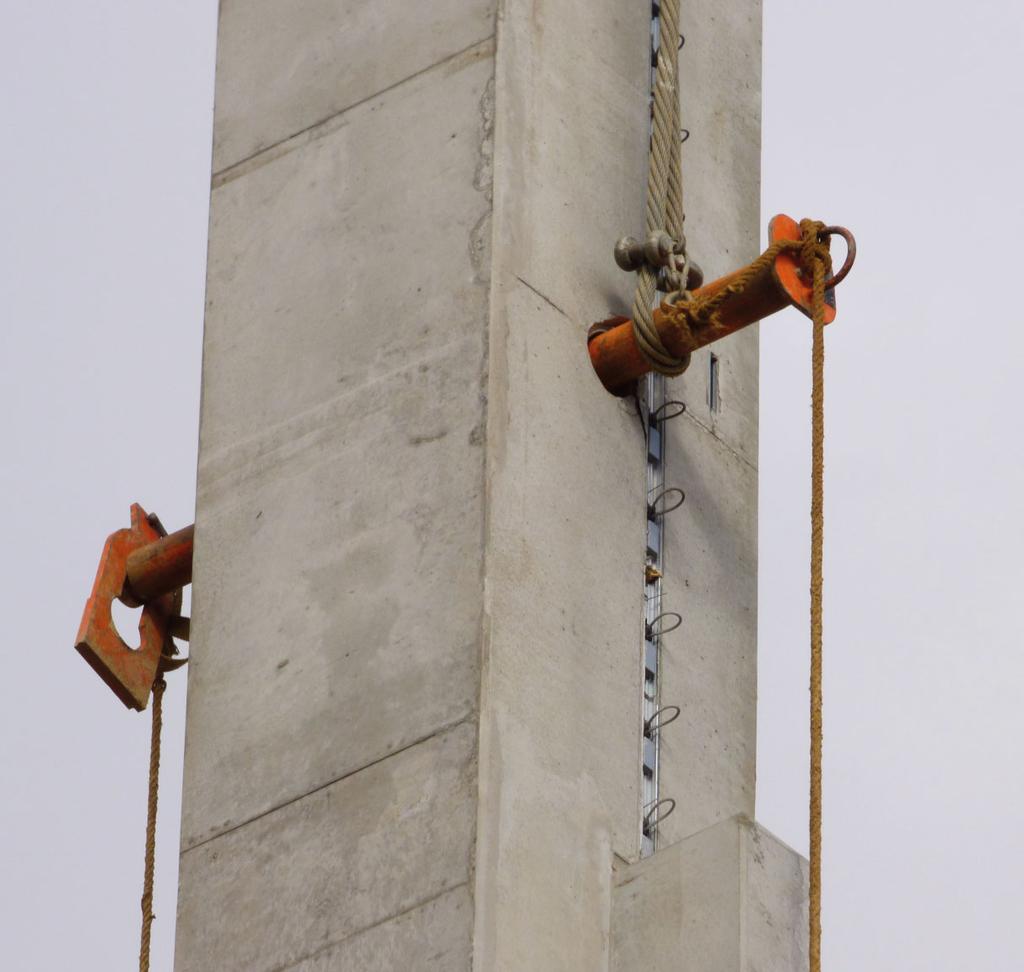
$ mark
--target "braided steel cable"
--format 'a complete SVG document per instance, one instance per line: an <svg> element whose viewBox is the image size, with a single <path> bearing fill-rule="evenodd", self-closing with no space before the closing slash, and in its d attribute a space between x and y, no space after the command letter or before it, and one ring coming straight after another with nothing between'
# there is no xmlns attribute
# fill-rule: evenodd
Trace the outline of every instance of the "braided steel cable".
<svg viewBox="0 0 1024 972"><path fill-rule="evenodd" d="M678 74L679 0L662 0L659 7L659 38L653 92L653 121L650 145L646 210L647 236L664 229L682 249L684 213L682 195L680 117ZM657 289L657 268L645 263L639 270L632 311L633 327L637 345L656 371L671 376L680 374L688 367L689 357L679 358L671 354L662 342L653 322L653 310Z"/></svg>

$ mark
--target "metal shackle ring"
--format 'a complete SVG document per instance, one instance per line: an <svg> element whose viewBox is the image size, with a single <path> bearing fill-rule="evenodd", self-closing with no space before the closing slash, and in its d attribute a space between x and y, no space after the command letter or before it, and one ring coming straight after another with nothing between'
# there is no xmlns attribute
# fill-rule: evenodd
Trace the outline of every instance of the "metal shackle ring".
<svg viewBox="0 0 1024 972"><path fill-rule="evenodd" d="M825 282L825 290L832 289L844 280L854 265L857 253L856 241L851 231L841 226L827 226L820 233L818 238L822 240L835 235L840 235L844 240L847 247L846 257L839 271Z"/></svg>

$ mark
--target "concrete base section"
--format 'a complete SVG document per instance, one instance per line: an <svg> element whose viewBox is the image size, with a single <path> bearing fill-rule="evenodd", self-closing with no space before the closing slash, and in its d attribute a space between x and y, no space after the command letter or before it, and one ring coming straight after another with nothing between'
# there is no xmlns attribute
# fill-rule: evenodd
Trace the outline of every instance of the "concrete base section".
<svg viewBox="0 0 1024 972"><path fill-rule="evenodd" d="M807 861L746 817L738 816L719 823L618 872L613 895L611 931L612 943L611 972L794 972L807 970Z"/></svg>

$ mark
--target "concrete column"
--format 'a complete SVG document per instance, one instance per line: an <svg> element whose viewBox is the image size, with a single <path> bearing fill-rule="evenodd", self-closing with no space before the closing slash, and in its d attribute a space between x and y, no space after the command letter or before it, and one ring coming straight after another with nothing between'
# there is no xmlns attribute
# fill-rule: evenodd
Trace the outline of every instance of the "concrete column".
<svg viewBox="0 0 1024 972"><path fill-rule="evenodd" d="M362 0L221 0L177 955L178 972L281 972L378 969L593 972L609 968L618 914L615 869L639 858L645 447L632 402L609 397L589 369L584 336L591 321L629 309L634 281L611 260L615 238L642 230L646 167L649 6L615 0ZM757 335L751 331L718 347L722 408L704 407L707 353L675 387L691 409L671 430L670 473L690 498L667 525L666 596L687 620L666 650L665 699L685 713L663 740L663 789L679 806L662 831L665 846L754 807ZM685 5L684 122L694 132L684 151L692 251L713 276L754 254L758 242L759 4L697 0Z"/></svg>
<svg viewBox="0 0 1024 972"><path fill-rule="evenodd" d="M483 510L494 11L489 0L411 4L394 0L223 0L220 21L194 573L194 626L188 703L176 968L181 972L468 968L472 937L481 633L483 614Z"/></svg>
<svg viewBox="0 0 1024 972"><path fill-rule="evenodd" d="M717 824L667 848L638 863L617 869L613 909L612 972L803 972L807 967L807 862L761 828L740 816Z"/></svg>

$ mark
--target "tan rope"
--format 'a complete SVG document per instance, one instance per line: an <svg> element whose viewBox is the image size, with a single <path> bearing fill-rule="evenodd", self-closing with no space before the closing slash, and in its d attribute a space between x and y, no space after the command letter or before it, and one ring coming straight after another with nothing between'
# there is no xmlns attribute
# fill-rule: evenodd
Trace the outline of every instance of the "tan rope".
<svg viewBox="0 0 1024 972"><path fill-rule="evenodd" d="M646 212L646 228L648 236L663 229L679 244L683 244L683 211L682 192L678 74L679 0L662 0L659 9L659 38L653 95L653 122L650 147ZM689 357L677 358L665 347L653 321L653 308L657 287L657 268L645 263L639 270L632 311L633 329L638 348L655 371L671 376L680 374L688 367Z"/></svg>
<svg viewBox="0 0 1024 972"><path fill-rule="evenodd" d="M781 252L799 249L801 265L813 271L811 315L813 322L812 369L812 471L810 597L810 777L809 822L810 865L809 884L809 972L821 972L821 870L823 702L822 679L823 641L822 633L824 422L824 348L825 282L831 275L831 260L827 243L821 240L824 223L805 219L800 222L801 240L775 242L727 287L708 297L662 304L662 312L668 319L697 328L716 324L718 311L727 297L740 293L758 276L767 270Z"/></svg>
<svg viewBox="0 0 1024 972"><path fill-rule="evenodd" d="M813 274L812 415L811 536L810 593L810 780L809 825L810 861L809 888L809 972L821 972L821 894L823 705L823 524L824 434L824 329L826 273L831 269L830 261L818 252L811 259Z"/></svg>
<svg viewBox="0 0 1024 972"><path fill-rule="evenodd" d="M162 698L167 684L159 674L153 685L152 720L149 777L144 882L141 904L142 914L142 925L139 964L140 972L148 972L150 965L151 928L155 916L152 911L155 862L155 847L162 720Z"/></svg>

